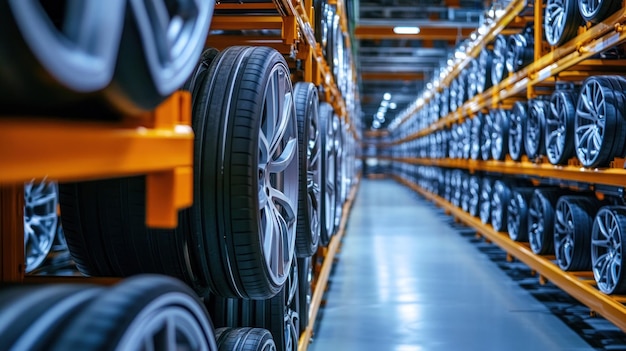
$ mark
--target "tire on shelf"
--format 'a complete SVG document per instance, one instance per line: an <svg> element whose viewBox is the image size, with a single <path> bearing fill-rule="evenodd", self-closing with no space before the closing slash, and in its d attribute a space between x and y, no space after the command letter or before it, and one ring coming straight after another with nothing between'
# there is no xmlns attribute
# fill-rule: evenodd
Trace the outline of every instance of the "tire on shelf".
<svg viewBox="0 0 626 351"><path fill-rule="evenodd" d="M560 46L576 36L579 28L582 24L582 19L579 11L578 4L579 0L569 1L571 0L547 0L545 7L544 20L543 24L546 41L553 46Z"/></svg>
<svg viewBox="0 0 626 351"><path fill-rule="evenodd" d="M492 199L492 195L494 183L490 177L482 177L479 215L480 219L483 224L491 223L491 219L492 205L491 207Z"/></svg>
<svg viewBox="0 0 626 351"><path fill-rule="evenodd" d="M316 252L319 243L320 233L320 197L321 175L320 167L322 146L319 122L319 101L316 87L311 83L299 82L294 85L295 106L298 122L298 143L299 181L298 210L296 236L296 256L301 257L307 257Z"/></svg>
<svg viewBox="0 0 626 351"><path fill-rule="evenodd" d="M491 158L492 139L493 127L493 117L491 113L486 113L483 120L482 127L482 143L480 148L481 152L481 159L485 161Z"/></svg>
<svg viewBox="0 0 626 351"><path fill-rule="evenodd" d="M482 157L481 152L481 147L483 143L483 136L482 131L484 120L484 116L480 111L475 117L471 119L470 138L470 158L474 160L478 160Z"/></svg>
<svg viewBox="0 0 626 351"><path fill-rule="evenodd" d="M33 181L35 180L24 183L24 244L25 262L24 269L27 274L41 266L51 251L54 243L59 224L57 211L58 199L58 188L57 183L45 180L41 181Z"/></svg>
<svg viewBox="0 0 626 351"><path fill-rule="evenodd" d="M207 312L194 292L177 279L160 275L138 275L124 280L102 292L86 304L67 321L63 330L59 332L51 343L49 350L101 350L108 349L133 350L146 349L151 347L160 348L175 346L179 349L200 349L217 350L213 328Z"/></svg>
<svg viewBox="0 0 626 351"><path fill-rule="evenodd" d="M344 196L345 192L344 170L344 139L342 123L338 115L334 114L333 119L334 141L335 159L336 165L335 163L336 177L335 184L336 194L335 199L337 203L336 207L334 223L334 231L338 231L343 214L343 205L345 200Z"/></svg>
<svg viewBox="0 0 626 351"><path fill-rule="evenodd" d="M327 103L320 103L319 117L322 152L321 167L321 204L320 208L321 218L320 245L327 246L335 232L335 220L337 208L337 203L336 198L338 189L336 183L337 176L336 163L336 151L334 143L335 135L335 131L333 127L333 120L334 114L332 106Z"/></svg>
<svg viewBox="0 0 626 351"><path fill-rule="evenodd" d="M599 290L606 294L622 294L626 292L626 280L623 261L623 255L626 250L626 207L620 206L606 206L599 209L595 217L591 234L591 254L592 270Z"/></svg>
<svg viewBox="0 0 626 351"><path fill-rule="evenodd" d="M506 72L513 73L519 71L533 61L533 52L534 50L532 42L529 38L526 33L517 33L509 36L507 45L506 68Z"/></svg>
<svg viewBox="0 0 626 351"><path fill-rule="evenodd" d="M557 188L543 188L541 189L535 189L529 206L528 213L529 242L532 251L536 254L542 255L554 253L554 228L555 208L559 197L562 193L562 190Z"/></svg>
<svg viewBox="0 0 626 351"><path fill-rule="evenodd" d="M616 78L609 76L592 76L584 80L577 102L575 126L575 148L576 156L584 167L606 167L614 157L623 155L624 143L626 136L626 131L624 127L624 110L626 98Z"/></svg>
<svg viewBox="0 0 626 351"><path fill-rule="evenodd" d="M496 180L493 186L493 190L491 202L491 225L496 232L504 232L507 228L508 212L508 206L511 199L511 186L504 181L500 180Z"/></svg>
<svg viewBox="0 0 626 351"><path fill-rule="evenodd" d="M560 197L556 205L554 229L554 245L556 258L556 262L563 271L587 271L591 270L591 234L595 216L600 206L600 202L591 196L571 195L565 195Z"/></svg>
<svg viewBox="0 0 626 351"><path fill-rule="evenodd" d="M550 113L550 107L547 101L540 99L533 99L528 102L528 112L526 120L526 127L524 133L524 148L529 159L534 160L545 154L545 122L547 117Z"/></svg>
<svg viewBox="0 0 626 351"><path fill-rule="evenodd" d="M477 175L471 175L469 181L469 197L468 210L467 212L471 215L475 217L479 215L480 206L481 190L481 177Z"/></svg>
<svg viewBox="0 0 626 351"><path fill-rule="evenodd" d="M562 90L553 93L550 103L550 113L546 114L545 129L545 143L546 155L550 163L554 165L562 165L567 164L569 158L574 157L574 147L575 131L574 126L576 118L576 99L575 92Z"/></svg>
<svg viewBox="0 0 626 351"><path fill-rule="evenodd" d="M225 327L216 329L217 349L219 351L276 351L277 349L271 334L268 330L261 328L244 327L240 328L231 328Z"/></svg>
<svg viewBox="0 0 626 351"><path fill-rule="evenodd" d="M600 22L610 15L615 12L620 8L621 4L619 1L603 0L577 0L580 14L584 20L595 24Z"/></svg>
<svg viewBox="0 0 626 351"><path fill-rule="evenodd" d="M196 101L200 94L200 90L206 83L207 76L209 69L211 63L219 53L219 50L212 48L207 48L202 54L200 58L199 62L196 68L192 74L184 84L183 89L189 91L192 97L192 106L195 106Z"/></svg>
<svg viewBox="0 0 626 351"><path fill-rule="evenodd" d="M262 300L239 299L215 297L211 297L205 302L216 328L227 327L233 328L244 327L260 328L269 330L277 349L287 351L297 351L298 341L300 335L299 306L299 280L296 259L290 272L289 278L279 293L271 299Z"/></svg>
<svg viewBox="0 0 626 351"><path fill-rule="evenodd" d="M502 109L495 109L490 112L492 118L491 139L492 137L491 146L491 157L495 160L504 160L506 155L508 152L510 121L509 111Z"/></svg>
<svg viewBox="0 0 626 351"><path fill-rule="evenodd" d="M508 205L508 211L507 228L509 236L513 241L524 242L528 242L528 213L529 205L535 188L516 187L512 189L512 193L510 201Z"/></svg>
<svg viewBox="0 0 626 351"><path fill-rule="evenodd" d="M509 154L514 161L520 161L523 154L525 154L524 146L525 142L525 136L527 113L527 106L526 102L517 101L515 102L510 114L510 123L508 143L508 148Z"/></svg>
<svg viewBox="0 0 626 351"><path fill-rule="evenodd" d="M312 256L310 257L302 258L298 258L297 264L298 270L298 306L299 326L300 334L308 327L310 320L309 315L313 292L313 279L314 271L313 262L316 257Z"/></svg>
<svg viewBox="0 0 626 351"><path fill-rule="evenodd" d="M506 62L508 46L508 37L501 34L498 34L494 40L493 49L493 54L491 70L491 80L493 84L500 83L503 79L507 77L509 72L507 71Z"/></svg>
<svg viewBox="0 0 626 351"><path fill-rule="evenodd" d="M53 284L48 285L26 285L4 286L0 291L0 313L3 317L3 321L0 325L0 350L49 350L49 346L59 333L66 328L65 323L101 292L105 288L84 284Z"/></svg>
<svg viewBox="0 0 626 351"><path fill-rule="evenodd" d="M194 201L192 207L180 212L177 230L154 230L145 228L145 178L137 177L61 185L62 219L70 251L80 271L88 275L125 276L141 273L162 273L182 279L201 295L206 295L210 289L213 293L227 297L268 298L278 293L286 280L294 251L298 192L297 125L288 67L281 54L273 49L261 47L232 47L221 52L211 64L207 79L193 108L192 125L196 134L194 152Z"/></svg>
<svg viewBox="0 0 626 351"><path fill-rule="evenodd" d="M478 59L478 73L476 77L477 81L476 85L477 93L481 94L493 85L492 78L492 63L494 55L492 50L485 48L479 53Z"/></svg>

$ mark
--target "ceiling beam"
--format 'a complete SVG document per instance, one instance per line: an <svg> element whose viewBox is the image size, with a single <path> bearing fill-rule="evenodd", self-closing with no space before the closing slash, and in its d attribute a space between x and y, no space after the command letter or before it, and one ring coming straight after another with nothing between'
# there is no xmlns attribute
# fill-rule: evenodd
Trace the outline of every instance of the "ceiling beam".
<svg viewBox="0 0 626 351"><path fill-rule="evenodd" d="M422 27L416 24L412 24L420 27L420 33L414 35L412 34L397 34L393 32L394 26L370 26L358 25L355 29L355 38L359 40L368 39L389 39L402 40L406 39L419 40L451 40L467 38L475 28L443 27Z"/></svg>

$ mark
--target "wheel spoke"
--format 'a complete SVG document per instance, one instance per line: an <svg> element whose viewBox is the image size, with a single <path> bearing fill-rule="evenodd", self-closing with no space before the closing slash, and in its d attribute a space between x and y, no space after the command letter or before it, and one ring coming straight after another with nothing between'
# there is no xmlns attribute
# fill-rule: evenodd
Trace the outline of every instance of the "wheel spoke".
<svg viewBox="0 0 626 351"><path fill-rule="evenodd" d="M297 139L294 138L289 140L279 156L274 160L270 160L268 167L268 172L273 173L279 173L285 171L290 164L297 158Z"/></svg>

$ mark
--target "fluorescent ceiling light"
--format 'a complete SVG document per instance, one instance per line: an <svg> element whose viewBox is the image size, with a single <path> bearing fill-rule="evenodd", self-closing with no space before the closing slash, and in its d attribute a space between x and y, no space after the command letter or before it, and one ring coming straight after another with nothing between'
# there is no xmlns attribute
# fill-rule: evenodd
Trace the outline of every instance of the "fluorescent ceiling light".
<svg viewBox="0 0 626 351"><path fill-rule="evenodd" d="M419 27L398 26L397 26L393 28L394 33L399 34L418 34L420 31Z"/></svg>

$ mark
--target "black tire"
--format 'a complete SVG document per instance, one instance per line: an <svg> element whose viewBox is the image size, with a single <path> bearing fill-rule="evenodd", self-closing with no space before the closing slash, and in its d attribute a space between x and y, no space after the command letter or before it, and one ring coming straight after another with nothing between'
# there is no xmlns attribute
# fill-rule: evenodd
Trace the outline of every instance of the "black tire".
<svg viewBox="0 0 626 351"><path fill-rule="evenodd" d="M482 143L480 148L481 154L481 159L485 161L491 158L492 139L493 127L493 117L491 113L484 114L484 119L482 125Z"/></svg>
<svg viewBox="0 0 626 351"><path fill-rule="evenodd" d="M229 328L225 327L216 329L216 335L218 351L275 351L277 350L271 334L268 330L261 328L244 327L240 328Z"/></svg>
<svg viewBox="0 0 626 351"><path fill-rule="evenodd" d="M508 37L506 64L506 70L510 73L517 72L529 64L533 59L533 53L534 49L531 40L523 33L517 33L519 34L514 34Z"/></svg>
<svg viewBox="0 0 626 351"><path fill-rule="evenodd" d="M624 116L625 96L615 79L609 76L594 76L586 79L583 83L577 102L575 126L575 148L576 156L584 167L603 167L608 165L613 158L623 152L626 133L624 129Z"/></svg>
<svg viewBox="0 0 626 351"><path fill-rule="evenodd" d="M471 175L469 181L469 194L468 213L474 217L478 216L480 207L481 187L481 180L480 176L475 175Z"/></svg>
<svg viewBox="0 0 626 351"><path fill-rule="evenodd" d="M524 133L524 148L529 159L535 160L542 155L545 154L545 121L550 112L550 107L547 101L539 99L534 99L529 101L528 112L526 122L526 127Z"/></svg>
<svg viewBox="0 0 626 351"><path fill-rule="evenodd" d="M593 226L594 218L600 206L600 202L593 197L589 196L572 196L566 195L560 197L556 205L554 233L554 242L556 261L560 268L566 271L586 271L591 270L591 234Z"/></svg>
<svg viewBox="0 0 626 351"><path fill-rule="evenodd" d="M461 209L465 212L469 212L470 196L471 196L470 189L470 175L467 173L463 173L461 181L461 198L460 205Z"/></svg>
<svg viewBox="0 0 626 351"><path fill-rule="evenodd" d="M606 294L621 294L626 293L626 276L623 261L623 255L626 250L626 207L620 206L608 206L600 208L594 220L591 236L591 252L592 270L599 290Z"/></svg>
<svg viewBox="0 0 626 351"><path fill-rule="evenodd" d="M499 83L508 76L508 73L506 65L507 49L507 42L508 40L506 36L500 34L496 36L493 46L493 56L491 70L491 80L493 84Z"/></svg>
<svg viewBox="0 0 626 351"><path fill-rule="evenodd" d="M561 90L553 93L550 103L550 113L546 116L545 127L545 143L546 155L550 163L556 165L560 165L567 164L569 158L574 157L574 149L575 131L574 126L576 118L576 102L577 98L574 92Z"/></svg>
<svg viewBox="0 0 626 351"><path fill-rule="evenodd" d="M510 123L509 111L501 109L496 109L491 111L492 117L492 122L491 135L492 139L491 146L491 155L494 160L504 160L506 155L508 152L508 143Z"/></svg>
<svg viewBox="0 0 626 351"><path fill-rule="evenodd" d="M122 281L95 297L68 321L49 346L49 350L59 351L72 350L110 350L117 349L136 350L151 344L157 347L164 347L175 344L179 347L186 348L217 350L212 326L206 311L193 291L176 279L158 275L139 275Z"/></svg>
<svg viewBox="0 0 626 351"><path fill-rule="evenodd" d="M309 315L311 302L312 302L313 286L312 287L313 279L313 261L314 257L298 258L298 305L298 312L300 325L299 326L301 334L307 327L310 321Z"/></svg>
<svg viewBox="0 0 626 351"><path fill-rule="evenodd" d="M299 175L298 216L296 234L296 257L309 257L316 251L319 243L320 231L320 199L321 173L320 169L322 156L321 151L322 146L319 122L319 101L316 87L311 83L300 82L295 85L294 90L297 117L298 121Z"/></svg>
<svg viewBox="0 0 626 351"><path fill-rule="evenodd" d="M493 85L492 80L492 69L493 51L489 49L485 48L480 52L478 59L478 69L479 71L477 75L477 93L481 94Z"/></svg>
<svg viewBox="0 0 626 351"><path fill-rule="evenodd" d="M450 112L450 89L448 88L444 88L441 93L439 103L440 101L439 114L440 118L445 118Z"/></svg>
<svg viewBox="0 0 626 351"><path fill-rule="evenodd" d="M577 0L580 14L584 20L595 24L600 22L610 15L615 12L620 8L621 4L619 1L603 0L594 1L590 0Z"/></svg>
<svg viewBox="0 0 626 351"><path fill-rule="evenodd" d="M491 224L494 230L501 233L507 229L508 212L508 206L511 199L511 188L505 181L499 180L494 181L491 208Z"/></svg>
<svg viewBox="0 0 626 351"><path fill-rule="evenodd" d="M479 112L471 121L470 140L470 158L474 160L478 160L482 157L481 152L481 147L483 143L483 136L482 131L484 120L483 114Z"/></svg>
<svg viewBox="0 0 626 351"><path fill-rule="evenodd" d="M346 187L344 168L344 137L342 123L338 115L333 115L334 143L336 157L335 158L336 179L335 183L336 187L336 208L334 224L334 231L338 231L343 214L343 207L345 200L344 196L345 194L345 185Z"/></svg>
<svg viewBox="0 0 626 351"><path fill-rule="evenodd" d="M553 188L535 189L530 203L528 213L529 242L532 251L536 254L542 255L554 253L554 222L556 202L562 193L560 189Z"/></svg>
<svg viewBox="0 0 626 351"><path fill-rule="evenodd" d="M320 245L327 246L335 232L335 220L337 209L337 204L336 197L338 188L336 182L337 177L336 162L336 151L334 143L335 135L334 136L333 119L334 113L332 107L326 103L321 103L319 116L321 139L323 151L321 166L321 209L321 220Z"/></svg>
<svg viewBox="0 0 626 351"><path fill-rule="evenodd" d="M508 146L509 154L514 161L520 161L523 154L525 154L524 146L525 140L525 134L527 114L527 107L525 102L519 102L519 101L514 104L510 114L510 124Z"/></svg>
<svg viewBox="0 0 626 351"><path fill-rule="evenodd" d="M61 187L62 219L70 250L80 270L87 275L126 276L141 273L162 273L182 279L201 295L207 295L208 289L221 296L265 299L275 295L286 281L294 249L297 206L297 125L293 104L287 104L285 128L275 136L275 146L281 157L260 154L261 136L268 134L267 117L264 113L266 85L273 81L287 100L292 99L289 71L282 55L273 49L260 47L231 47L218 55L211 65L207 80L194 107L193 126L196 135L194 155L194 205L179 215L179 226L175 231L145 229L145 186L143 177L71 184ZM271 245L272 252L265 252L264 240L270 240L260 222L269 224L269 220L280 222L281 227ZM276 207L275 201L279 201L281 210L268 218L268 207ZM280 164L284 174L272 173L277 169L268 167ZM277 198L270 201L259 195L269 193ZM273 94L267 94L267 98L274 98ZM279 179L292 179L283 183Z"/></svg>
<svg viewBox="0 0 626 351"><path fill-rule="evenodd" d="M218 49L212 48L207 48L202 54L198 63L195 70L185 83L183 89L190 92L192 97L192 107L196 102L196 101L199 96L201 88L205 85L210 65L219 53Z"/></svg>
<svg viewBox="0 0 626 351"><path fill-rule="evenodd" d="M546 41L553 46L560 46L576 36L580 25L582 24L582 19L579 11L578 4L579 0L547 0L545 7L544 20L543 24Z"/></svg>
<svg viewBox="0 0 626 351"><path fill-rule="evenodd" d="M58 285L30 286L5 286L0 291L0 315L4 316L0 327L0 350L47 350L51 341L66 327L65 323L76 313L98 295L104 288L87 285L56 284Z"/></svg>
<svg viewBox="0 0 626 351"><path fill-rule="evenodd" d="M515 241L522 242L528 242L528 209L534 190L533 188L521 188L517 187L512 189L512 195L508 207L508 211L507 230L510 238Z"/></svg>
<svg viewBox="0 0 626 351"><path fill-rule="evenodd" d="M299 314L298 271L294 260L289 279L278 294L271 299L263 300L235 299L216 297L208 298L207 306L216 328L227 327L250 327L267 329L271 334L277 349L283 351L297 351L300 329Z"/></svg>
<svg viewBox="0 0 626 351"><path fill-rule="evenodd" d="M488 177L483 177L481 185L481 190L479 216L483 224L491 223L491 213L492 193L494 184L492 179Z"/></svg>

